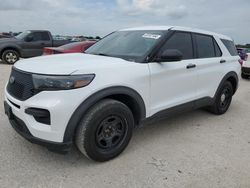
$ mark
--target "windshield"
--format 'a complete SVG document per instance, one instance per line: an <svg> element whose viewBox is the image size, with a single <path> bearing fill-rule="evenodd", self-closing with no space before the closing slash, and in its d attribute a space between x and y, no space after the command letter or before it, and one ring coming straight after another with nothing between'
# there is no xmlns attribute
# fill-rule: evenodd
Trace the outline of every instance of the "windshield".
<svg viewBox="0 0 250 188"><path fill-rule="evenodd" d="M139 31L121 31L115 32L107 36L92 46L88 49L86 51L87 54L101 55L122 58L131 61L140 61L146 54L152 50L152 49L158 42L162 37L164 33L164 31L146 31L141 30Z"/></svg>
<svg viewBox="0 0 250 188"><path fill-rule="evenodd" d="M23 39L32 32L29 31L26 31L21 33L18 35L14 37L21 40Z"/></svg>

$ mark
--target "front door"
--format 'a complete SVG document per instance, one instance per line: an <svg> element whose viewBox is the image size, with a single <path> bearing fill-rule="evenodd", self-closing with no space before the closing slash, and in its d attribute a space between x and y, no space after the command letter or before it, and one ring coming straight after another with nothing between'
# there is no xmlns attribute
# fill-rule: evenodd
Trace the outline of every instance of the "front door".
<svg viewBox="0 0 250 188"><path fill-rule="evenodd" d="M193 49L193 44L191 34L187 32L175 32L165 43L159 53L167 49L176 49L183 53L183 60L179 61L169 62L155 62L149 63L149 67L151 74L151 115L163 110L189 102L194 101L197 97L197 77L196 68Z"/></svg>

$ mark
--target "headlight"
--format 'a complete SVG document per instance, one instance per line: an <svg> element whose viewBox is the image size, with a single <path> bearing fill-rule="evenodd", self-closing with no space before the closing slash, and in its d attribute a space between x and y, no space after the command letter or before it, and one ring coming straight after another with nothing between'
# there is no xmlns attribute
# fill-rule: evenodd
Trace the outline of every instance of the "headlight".
<svg viewBox="0 0 250 188"><path fill-rule="evenodd" d="M42 75L38 75L34 74L33 76L32 74L34 86L37 91L48 90L66 90L75 89L79 88L84 87L91 83L95 76L94 74L81 75L77 75L61 76L60 75L56 76Z"/></svg>

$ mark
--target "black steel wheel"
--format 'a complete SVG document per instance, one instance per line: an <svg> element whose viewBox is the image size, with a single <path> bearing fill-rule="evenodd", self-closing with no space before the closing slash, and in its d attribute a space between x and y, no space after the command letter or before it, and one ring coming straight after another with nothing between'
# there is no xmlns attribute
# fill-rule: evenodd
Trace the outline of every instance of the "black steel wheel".
<svg viewBox="0 0 250 188"><path fill-rule="evenodd" d="M215 114L219 115L223 114L227 111L230 106L232 100L233 92L233 88L231 83L227 81L226 81L219 90L217 94L216 95L214 104L209 108L210 111Z"/></svg>
<svg viewBox="0 0 250 188"><path fill-rule="evenodd" d="M75 141L78 148L83 154L92 159L96 161L106 161L112 159L117 156L125 149L129 142L131 138L134 125L134 119L132 113L128 107L124 104L118 101L110 99L106 99L99 102L92 107L83 117L76 131Z"/></svg>
<svg viewBox="0 0 250 188"><path fill-rule="evenodd" d="M224 87L224 88L221 93L219 104L219 108L223 111L225 111L225 109L227 109L230 104L232 97L231 88L228 86Z"/></svg>
<svg viewBox="0 0 250 188"><path fill-rule="evenodd" d="M127 125L126 121L122 118L118 116L113 115L109 115L111 116L106 117L100 124L96 132L96 139L97 147L100 149L105 150L103 151L111 150L116 147L123 141L126 134L128 128Z"/></svg>

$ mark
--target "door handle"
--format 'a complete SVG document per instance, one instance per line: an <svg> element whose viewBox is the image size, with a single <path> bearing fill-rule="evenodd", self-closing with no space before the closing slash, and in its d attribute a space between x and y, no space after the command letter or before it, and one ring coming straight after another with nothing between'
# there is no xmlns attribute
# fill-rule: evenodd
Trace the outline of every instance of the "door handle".
<svg viewBox="0 0 250 188"><path fill-rule="evenodd" d="M188 69L195 68L197 66L194 64L189 64L185 67Z"/></svg>
<svg viewBox="0 0 250 188"><path fill-rule="evenodd" d="M44 45L46 44L42 42L42 43L39 44Z"/></svg>
<svg viewBox="0 0 250 188"><path fill-rule="evenodd" d="M221 61L220 59L220 63L226 63L226 60L222 59Z"/></svg>

